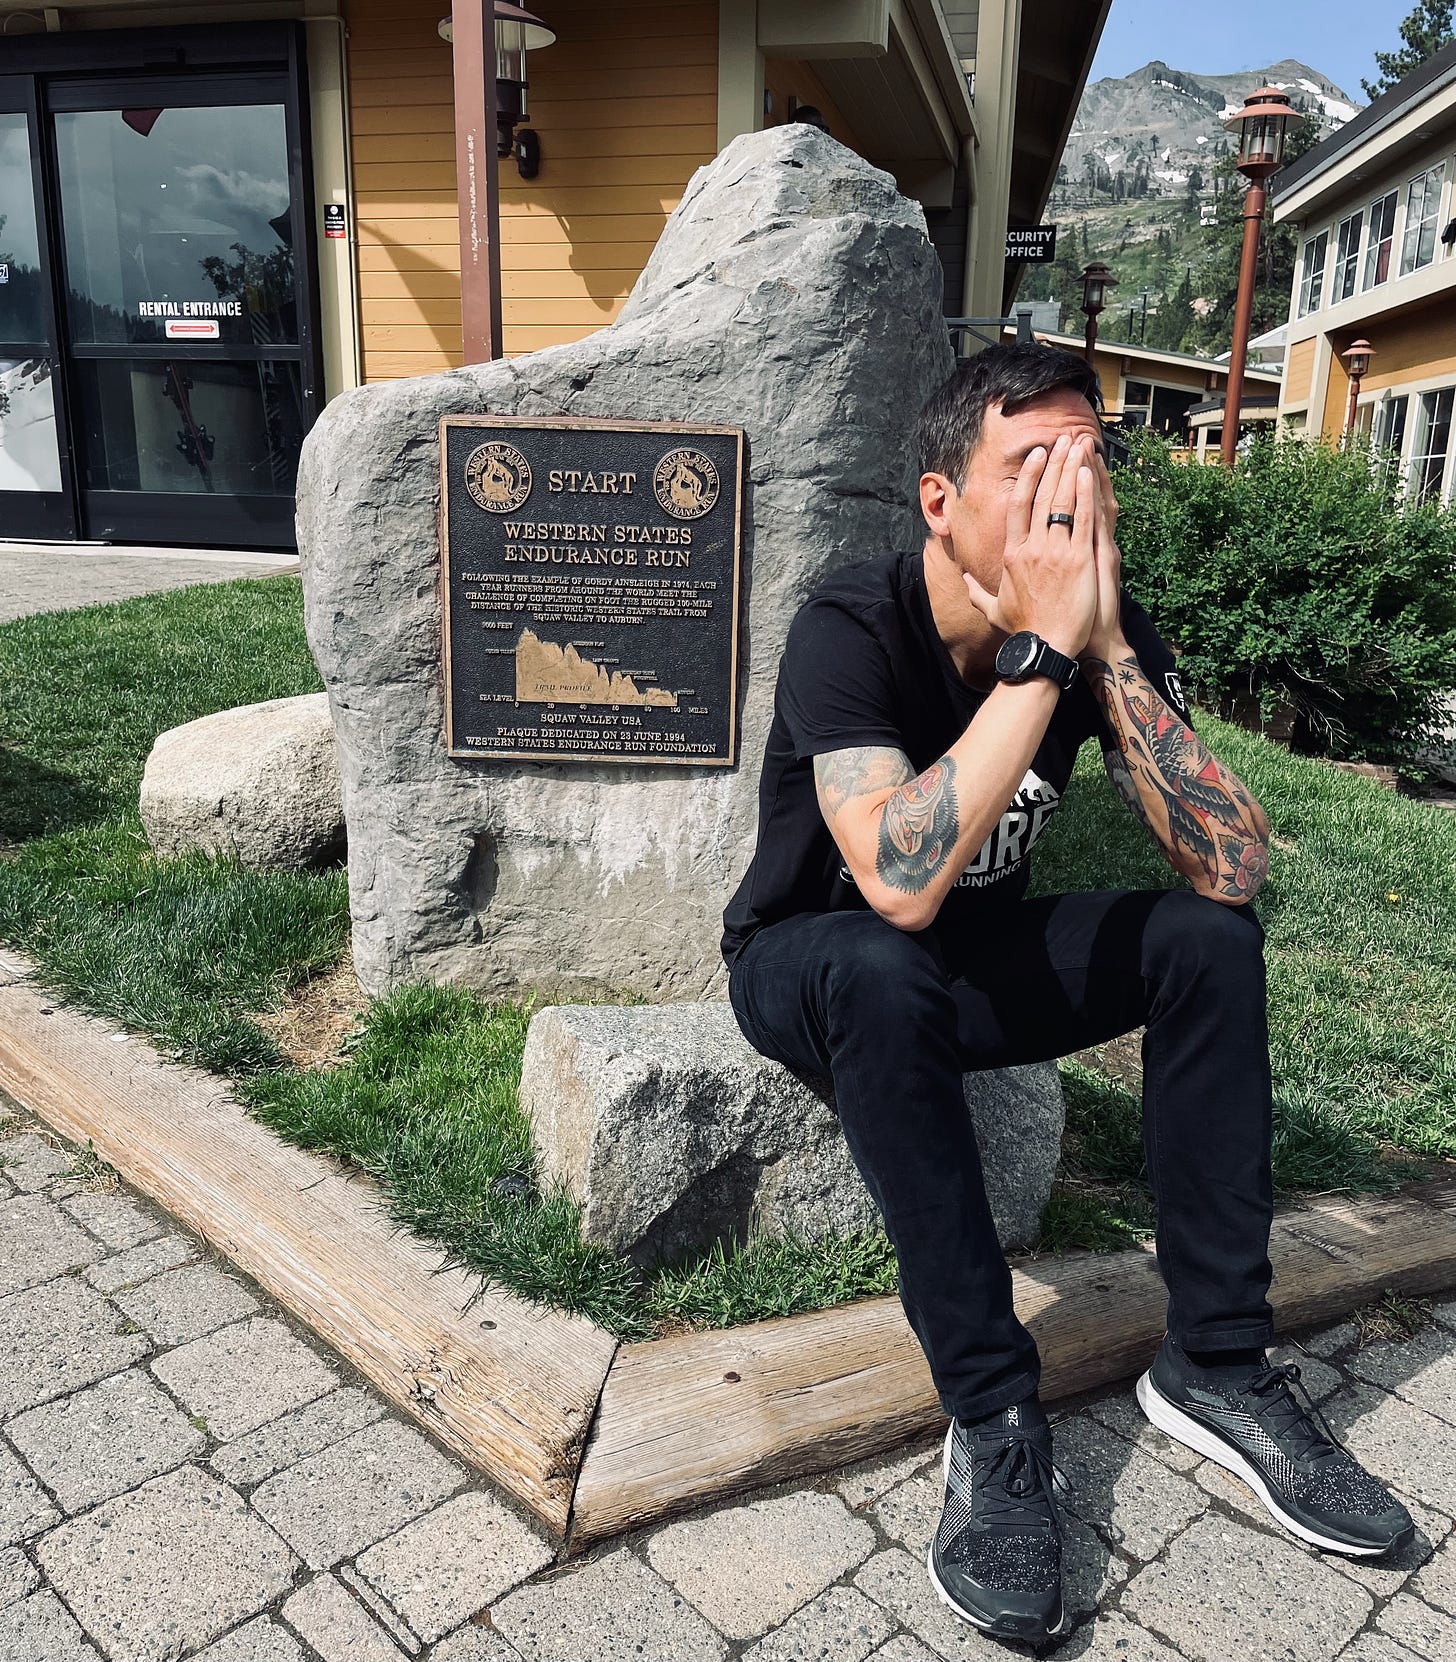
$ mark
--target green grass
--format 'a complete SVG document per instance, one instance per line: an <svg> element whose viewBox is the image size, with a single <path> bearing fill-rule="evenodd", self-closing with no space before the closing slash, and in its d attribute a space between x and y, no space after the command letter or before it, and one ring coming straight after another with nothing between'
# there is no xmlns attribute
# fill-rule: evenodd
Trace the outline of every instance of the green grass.
<svg viewBox="0 0 1456 1662"><path fill-rule="evenodd" d="M453 1261L537 1301L579 1310L625 1339L648 1337L666 1325L722 1325L812 1309L874 1291L895 1291L894 1260L882 1231L828 1244L777 1240L673 1263L641 1275L628 1262L581 1240L578 1209L562 1189L541 1183L527 1120L516 1103L528 1011L511 1005L492 1007L461 990L415 986L376 1002L350 1042L344 1066L311 1075L291 1070L256 1074L240 1087L258 1117L300 1146L342 1156L381 1182L394 1220L443 1243Z"/></svg>
<svg viewBox="0 0 1456 1662"><path fill-rule="evenodd" d="M626 1340L687 1326L724 1326L896 1291L895 1259L881 1230L833 1241L768 1240L639 1269L582 1241L576 1205L542 1180L516 1090L529 1009L487 1003L463 991L412 986L373 1004L349 1037L339 1066L311 1073L290 1066L251 1017L340 960L348 935L343 874L263 875L199 856L169 863L152 860L135 808L141 769L156 733L214 709L317 689L292 578L198 588L0 627L0 936L35 956L48 983L80 1004L153 1036L165 1050L230 1074L255 1114L291 1141L347 1159L379 1181L396 1221L442 1243L454 1262L537 1301L581 1311ZM1259 905L1267 929L1276 1090L1275 1181L1281 1195L1385 1189L1412 1170L1410 1155L1456 1156L1456 818L1203 718L1200 729L1264 800L1278 837L1271 877ZM1063 1166L1036 1252L1124 1247L1152 1234L1138 1100L1117 1081L1073 1060L1063 1064L1069 1116ZM1037 858L1041 891L1174 881L1087 754Z"/></svg>
<svg viewBox="0 0 1456 1662"><path fill-rule="evenodd" d="M248 1014L275 1007L288 988L339 961L347 940L347 891L342 872L305 876L246 872L233 862L195 857L165 863L153 860L136 809L142 768L157 733L204 714L250 702L320 689L303 635L300 586L293 578L194 587L114 605L22 619L0 626L0 935L35 956L49 985L87 1007L154 1036L172 1054L231 1073L278 1065L283 1057Z"/></svg>
<svg viewBox="0 0 1456 1662"><path fill-rule="evenodd" d="M1387 1187L1414 1168L1382 1157L1381 1144L1426 1156L1456 1157L1456 816L1314 761L1290 755L1264 740L1204 714L1199 730L1262 800L1275 831L1270 876L1257 905L1267 933L1271 1049L1275 1081L1274 1173L1282 1192L1343 1192ZM1169 869L1114 796L1093 750L1083 754L1065 804L1038 849L1035 887L1042 893L1077 887L1169 884Z"/></svg>

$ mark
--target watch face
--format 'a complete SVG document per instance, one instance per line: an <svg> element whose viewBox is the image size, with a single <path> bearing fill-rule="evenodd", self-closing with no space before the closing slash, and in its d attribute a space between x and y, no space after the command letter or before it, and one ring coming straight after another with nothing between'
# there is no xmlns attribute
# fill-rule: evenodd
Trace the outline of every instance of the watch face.
<svg viewBox="0 0 1456 1662"><path fill-rule="evenodd" d="M1024 677L1036 661L1041 644L1037 636L1030 632L1019 632L1006 640L998 651L996 665L997 673L1006 678Z"/></svg>

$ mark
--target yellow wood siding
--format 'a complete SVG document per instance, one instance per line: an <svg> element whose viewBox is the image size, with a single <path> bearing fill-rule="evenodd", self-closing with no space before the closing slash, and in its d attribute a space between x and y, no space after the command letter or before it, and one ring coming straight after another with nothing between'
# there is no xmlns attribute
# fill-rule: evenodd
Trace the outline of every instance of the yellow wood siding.
<svg viewBox="0 0 1456 1662"><path fill-rule="evenodd" d="M1343 361L1335 354L1330 355L1324 387L1324 399L1321 417L1321 428L1326 434L1337 435L1343 432L1345 414L1349 393L1349 378Z"/></svg>
<svg viewBox="0 0 1456 1662"><path fill-rule="evenodd" d="M1358 333L1369 337L1376 348L1369 371L1362 381L1362 395L1377 394L1388 386L1400 387L1423 382L1456 382L1456 316L1452 316L1448 296L1440 296L1428 306L1395 316L1385 316L1361 324ZM1321 426L1326 435L1342 433L1350 385L1340 353L1352 343L1356 333L1348 330L1331 335L1330 367L1322 398L1316 388L1314 405L1322 411Z"/></svg>
<svg viewBox="0 0 1456 1662"><path fill-rule="evenodd" d="M1300 405L1310 398L1316 353L1317 336L1296 343L1289 349L1285 380L1287 402Z"/></svg>
<svg viewBox="0 0 1456 1662"><path fill-rule="evenodd" d="M1451 310L1449 296L1441 296L1433 306L1396 318L1387 317L1365 331L1377 350L1372 354L1370 370L1361 384L1364 391L1377 391L1386 385L1429 378L1456 377L1456 317ZM1350 343L1341 339L1342 348Z"/></svg>
<svg viewBox="0 0 1456 1662"><path fill-rule="evenodd" d="M1121 413L1122 379L1147 382L1166 387L1180 388L1203 395L1213 365L1206 371L1202 366L1156 363L1128 357L1124 346L1116 342L1095 346L1093 366L1097 374L1108 413Z"/></svg>
<svg viewBox="0 0 1456 1662"><path fill-rule="evenodd" d="M503 345L508 355L581 338L615 318L694 170L712 158L716 146L717 0L690 0L678 6L593 0L553 0L547 15L558 41L528 58L530 122L541 139L542 165L536 180L521 180L511 157L500 164ZM349 88L358 234L360 316L365 380L436 372L461 363L459 259L450 50L436 32L448 0L344 0L349 32Z"/></svg>

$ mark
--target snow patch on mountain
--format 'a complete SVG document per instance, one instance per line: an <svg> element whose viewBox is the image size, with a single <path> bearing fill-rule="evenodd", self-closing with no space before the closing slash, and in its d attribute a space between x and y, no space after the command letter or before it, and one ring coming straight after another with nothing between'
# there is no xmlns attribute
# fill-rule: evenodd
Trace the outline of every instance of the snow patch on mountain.
<svg viewBox="0 0 1456 1662"><path fill-rule="evenodd" d="M1330 79L1308 65L1293 59L1233 75L1194 74L1155 60L1123 78L1110 77L1091 83L1084 91L1064 154L1063 184L1074 189L1087 175L1090 156L1107 179L1123 172L1129 193L1139 172L1153 184L1152 195L1185 188L1193 169L1199 170L1205 195L1211 190L1213 165L1235 142L1222 123L1240 112L1246 96L1265 83L1287 92L1297 111L1318 123L1323 134L1334 131L1361 108Z"/></svg>

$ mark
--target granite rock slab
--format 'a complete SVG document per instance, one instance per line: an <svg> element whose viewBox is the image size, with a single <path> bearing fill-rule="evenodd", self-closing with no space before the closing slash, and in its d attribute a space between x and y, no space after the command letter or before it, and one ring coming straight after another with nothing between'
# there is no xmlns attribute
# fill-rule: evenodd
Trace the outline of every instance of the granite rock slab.
<svg viewBox="0 0 1456 1662"><path fill-rule="evenodd" d="M336 862L344 852L344 821L331 718L326 694L318 693L242 706L205 716L160 734L147 758L140 790L140 815L155 854L169 859L193 850L236 857L245 867L268 870L312 869Z"/></svg>
<svg viewBox="0 0 1456 1662"><path fill-rule="evenodd" d="M747 864L756 831L758 777L788 622L817 583L837 567L922 541L910 448L916 413L953 366L941 310L944 276L918 204L899 194L894 179L814 128L798 123L738 137L693 176L617 320L582 341L438 375L373 383L332 399L304 441L296 499L308 641L327 688L341 762L356 973L371 996L412 979L467 985L495 995L533 986L569 996L627 989L648 997L701 998L723 986L720 912ZM449 414L713 423L747 433L739 651L740 757L737 766L459 761L446 756L441 661L439 422Z"/></svg>
<svg viewBox="0 0 1456 1662"><path fill-rule="evenodd" d="M582 1208L584 1238L638 1259L759 1235L794 1233L811 1240L875 1227L880 1215L849 1154L827 1081L809 1080L758 1054L745 1040L727 1003L702 1002L643 1006L551 1006L532 1017L524 1055L519 1102L532 1121L545 1176L563 1182ZM974 1122L991 1209L1004 1248L1028 1244L1036 1237L1056 1169L1066 1109L1054 1064L965 1074L966 1109Z"/></svg>

